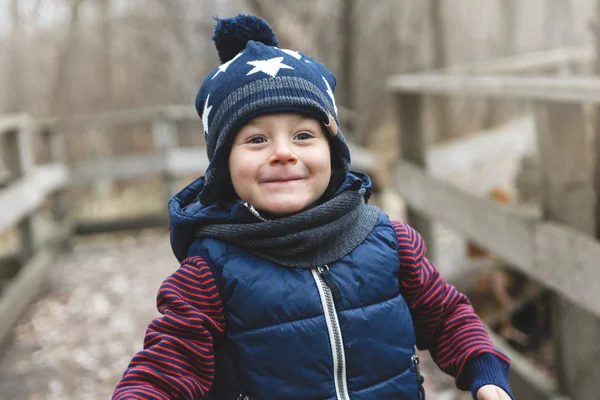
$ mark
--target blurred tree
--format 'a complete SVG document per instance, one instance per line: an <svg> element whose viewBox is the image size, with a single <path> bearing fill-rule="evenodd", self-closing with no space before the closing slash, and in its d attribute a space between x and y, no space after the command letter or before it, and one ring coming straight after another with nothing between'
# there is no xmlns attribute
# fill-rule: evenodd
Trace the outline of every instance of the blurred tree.
<svg viewBox="0 0 600 400"><path fill-rule="evenodd" d="M447 37L444 16L443 2L440 0L430 0L429 5L429 22L431 31L432 67L436 69L445 68L448 64L448 58L446 42ZM431 105L433 109L433 115L435 119L435 141L441 141L453 137L453 127L448 103L448 99L444 96L437 96L431 100Z"/></svg>
<svg viewBox="0 0 600 400"><path fill-rule="evenodd" d="M509 56L515 53L517 35L518 31L517 30L518 4L516 0L503 0L505 4L502 8L502 20L504 36L503 45L504 43L503 56Z"/></svg>
<svg viewBox="0 0 600 400"><path fill-rule="evenodd" d="M70 13L70 17L67 31L64 36L62 44L58 48L54 70L54 79L53 77L50 93L50 109L53 115L64 115L68 113L70 109L69 105L68 90L70 85L67 76L69 75L71 62L73 57L74 50L77 44L78 38L79 10L85 0L71 0L69 9Z"/></svg>
<svg viewBox="0 0 600 400"><path fill-rule="evenodd" d="M596 206L596 225L595 234L600 240L600 106L596 106L594 110L594 141L595 149L594 174L595 192L597 197ZM600 75L600 0L597 0L595 14L590 23L590 26L593 36L596 56L593 65L593 71L595 75Z"/></svg>
<svg viewBox="0 0 600 400"><path fill-rule="evenodd" d="M356 33L357 24L355 22L355 0L342 0L341 7L341 17L339 21L341 41L340 50L340 72L338 81L341 83L341 94L336 97L339 103L351 110L355 110L354 93L354 86L355 42L354 38Z"/></svg>
<svg viewBox="0 0 600 400"><path fill-rule="evenodd" d="M13 112L23 111L24 103L23 98L25 89L23 85L23 71L24 65L22 55L22 24L19 4L19 0L10 0L10 16L12 28L9 45L9 51L10 55L9 64L9 72L8 73L10 85L10 89L8 90L9 102L7 112Z"/></svg>
<svg viewBox="0 0 600 400"><path fill-rule="evenodd" d="M101 109L108 109L112 101L112 67L113 63L111 55L112 55L112 33L110 17L111 5L111 0L96 0L96 4L99 9L98 13L100 17L100 24L101 52L101 72L100 77L102 84Z"/></svg>
<svg viewBox="0 0 600 400"><path fill-rule="evenodd" d="M315 38L302 22L307 20L301 16L306 13L310 13L310 7L312 2L308 1L302 2L303 12L300 16L292 14L288 8L286 2L271 0L248 0L248 3L252 10L253 14L260 16L268 21L277 35L280 43L283 47L288 47L301 52L311 55L315 54Z"/></svg>

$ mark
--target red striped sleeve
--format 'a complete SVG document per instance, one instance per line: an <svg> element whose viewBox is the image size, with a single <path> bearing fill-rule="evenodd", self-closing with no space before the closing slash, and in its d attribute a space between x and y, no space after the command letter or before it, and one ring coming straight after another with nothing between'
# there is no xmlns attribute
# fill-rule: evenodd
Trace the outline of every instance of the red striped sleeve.
<svg viewBox="0 0 600 400"><path fill-rule="evenodd" d="M138 399L155 399L159 400L175 398L196 399L205 396L210 389L214 376L214 339L224 334L225 322L223 306L219 296L215 280L208 264L200 257L192 257L185 260L177 271L165 280L158 292L157 302L158 310L163 316L151 322L146 332L143 350L135 355L113 394L113 400Z"/></svg>
<svg viewBox="0 0 600 400"><path fill-rule="evenodd" d="M486 353L490 353L509 363L509 358L495 349L481 321L475 313L467 297L445 282L434 265L425 257L426 247L420 235L412 228L406 224L394 221L392 224L398 239L400 266L399 287L411 311L417 339L417 347L421 350L429 350L434 360L443 371L455 377L458 383L468 361Z"/></svg>

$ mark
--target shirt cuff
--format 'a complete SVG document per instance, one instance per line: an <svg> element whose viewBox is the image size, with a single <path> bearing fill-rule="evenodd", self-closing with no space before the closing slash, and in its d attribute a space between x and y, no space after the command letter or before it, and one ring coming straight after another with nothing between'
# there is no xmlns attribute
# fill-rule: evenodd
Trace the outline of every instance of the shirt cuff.
<svg viewBox="0 0 600 400"><path fill-rule="evenodd" d="M514 397L511 392L508 380L509 363L490 353L485 353L467 362L464 370L460 378L460 387L470 388L473 398L476 399L477 392L482 386L490 384L501 388L514 400Z"/></svg>

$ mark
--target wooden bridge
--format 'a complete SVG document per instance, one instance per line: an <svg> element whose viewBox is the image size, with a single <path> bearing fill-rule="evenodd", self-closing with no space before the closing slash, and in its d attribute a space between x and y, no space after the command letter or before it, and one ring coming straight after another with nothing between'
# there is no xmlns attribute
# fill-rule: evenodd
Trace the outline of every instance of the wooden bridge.
<svg viewBox="0 0 600 400"><path fill-rule="evenodd" d="M503 258L508 265L553 291L552 307L555 318L554 344L558 363L558 378L556 382L541 374L534 365L493 334L496 345L512 358L512 386L517 399L563 399L584 400L599 398L596 382L600 377L600 243L597 238L596 208L600 202L594 188L594 176L593 139L588 114L600 100L600 79L574 76L569 72L584 69L594 56L591 48L562 49L413 75L389 77L389 88L396 98L401 156L394 165L395 178L391 185L407 202L407 219L426 239L436 262L444 265L444 254L433 233L433 224L440 222ZM13 327L29 304L36 298L58 252L68 250L70 240L77 235L166 226L166 201L176 191L178 176L202 173L207 165L204 148L180 146L178 130L182 123L199 120L191 107L171 106L162 108L39 121L27 115L10 116L0 120L0 157L7 170L0 187L0 235L12 230L18 232L19 240L0 255L0 278L4 284L0 296L0 341L6 342ZM441 147L427 148L423 122L424 99L429 96L447 96L513 99L522 100L522 117L509 123L511 140L524 141L535 139L541 163L541 202L536 210L497 204L452 183L444 173L448 168L443 156L448 150ZM128 180L160 175L164 188L161 194L165 212L127 219L92 221L74 220L68 205L68 191L77 186L100 180ZM65 137L66 126L111 125L148 124L151 128L153 151L147 154L76 162L69 159ZM352 146L354 168L369 172L374 170L375 156L356 146ZM43 228L35 220L41 209L50 211L52 221ZM479 156L465 151L464 158Z"/></svg>

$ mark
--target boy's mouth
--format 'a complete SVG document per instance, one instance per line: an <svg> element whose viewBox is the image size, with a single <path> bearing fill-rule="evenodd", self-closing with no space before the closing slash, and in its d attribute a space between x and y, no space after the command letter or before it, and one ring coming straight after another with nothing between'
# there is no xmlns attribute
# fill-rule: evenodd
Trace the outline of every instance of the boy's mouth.
<svg viewBox="0 0 600 400"><path fill-rule="evenodd" d="M283 183L297 181L306 179L306 176L302 174L284 174L280 175L276 175L266 176L259 180L263 183Z"/></svg>
<svg viewBox="0 0 600 400"><path fill-rule="evenodd" d="M283 183L297 181L304 179L305 178L300 177L296 177L294 178L280 178L264 180L263 183Z"/></svg>

